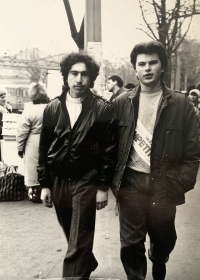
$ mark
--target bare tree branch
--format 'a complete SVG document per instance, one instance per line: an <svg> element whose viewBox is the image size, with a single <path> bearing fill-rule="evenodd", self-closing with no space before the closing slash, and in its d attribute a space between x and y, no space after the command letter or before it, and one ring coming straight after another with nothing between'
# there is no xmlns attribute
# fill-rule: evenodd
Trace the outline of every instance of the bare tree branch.
<svg viewBox="0 0 200 280"><path fill-rule="evenodd" d="M167 5L168 0L138 0L141 11L142 17L147 30L141 28L139 29L149 36L152 40L158 40L165 46L169 59L172 53L176 52L182 43L188 32L190 28L193 16L200 14L200 5L197 6L197 0L174 0L174 5L169 9ZM154 14L156 28L149 20L149 16L151 13ZM182 35L183 29L182 31L183 24L185 25L187 18L188 22L186 28L186 29Z"/></svg>
<svg viewBox="0 0 200 280"><path fill-rule="evenodd" d="M138 30L142 31L143 32L149 37L153 40L156 40L154 39L158 40L157 37L153 37L144 30L140 28L135 28Z"/></svg>
<svg viewBox="0 0 200 280"><path fill-rule="evenodd" d="M142 3L141 5L141 0L139 0L139 3L142 14L143 19L147 27L150 31L155 39L158 40L158 38L155 34L151 27L146 20L144 13Z"/></svg>
<svg viewBox="0 0 200 280"><path fill-rule="evenodd" d="M180 43L176 43L178 44L172 49L172 53L176 52L176 51L182 43L186 36L190 28L192 20L192 16L190 19L190 21L187 28L185 32L182 36L179 42Z"/></svg>
<svg viewBox="0 0 200 280"><path fill-rule="evenodd" d="M161 11L161 6L158 5L155 1L156 0L153 0L153 4L155 13L157 18L158 23L160 24L160 19L159 15L158 10Z"/></svg>

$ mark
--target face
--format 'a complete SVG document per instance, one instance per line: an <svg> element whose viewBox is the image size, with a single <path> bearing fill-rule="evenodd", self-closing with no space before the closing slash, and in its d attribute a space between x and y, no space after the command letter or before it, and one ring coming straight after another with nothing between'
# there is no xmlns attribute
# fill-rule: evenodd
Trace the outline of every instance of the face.
<svg viewBox="0 0 200 280"><path fill-rule="evenodd" d="M2 94L0 91L0 105L4 106L6 102L6 94Z"/></svg>
<svg viewBox="0 0 200 280"><path fill-rule="evenodd" d="M164 70L162 67L161 61L160 60L158 54L154 53L152 54L140 54L137 56L136 63L136 68L135 70L139 80L141 84L141 86L145 87L149 87L151 88L159 86L161 81L161 73L165 71Z"/></svg>
<svg viewBox="0 0 200 280"><path fill-rule="evenodd" d="M112 81L112 79L109 79L107 83L107 88L109 92L113 92L113 90L115 86L117 83L116 81Z"/></svg>
<svg viewBox="0 0 200 280"><path fill-rule="evenodd" d="M198 98L195 94L194 96L191 92L191 94L188 95L190 96L188 96L191 101L193 102L197 100Z"/></svg>
<svg viewBox="0 0 200 280"><path fill-rule="evenodd" d="M70 95L74 98L78 98L84 95L85 93L88 89L90 85L90 80L88 71L86 67L85 63L75 63L71 68L69 72L67 80L69 88L70 88Z"/></svg>

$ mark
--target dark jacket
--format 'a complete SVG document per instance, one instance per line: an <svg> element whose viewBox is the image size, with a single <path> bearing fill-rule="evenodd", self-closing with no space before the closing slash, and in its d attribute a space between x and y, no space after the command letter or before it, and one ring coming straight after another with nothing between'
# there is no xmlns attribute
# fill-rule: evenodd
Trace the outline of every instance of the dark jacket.
<svg viewBox="0 0 200 280"><path fill-rule="evenodd" d="M150 191L152 199L152 204L161 207L172 204L183 204L185 200L184 194L193 188L195 184L199 165L199 149L197 125L195 113L193 108L184 95L174 92L163 85L163 95L161 103L158 110L152 142L150 161L151 165L150 177L151 175ZM138 114L139 97L140 89L140 84L136 88L120 96L114 100L114 105L118 121L119 141L118 158L118 162L113 182L113 191L117 196L117 191L120 187L122 179L133 140Z"/></svg>
<svg viewBox="0 0 200 280"><path fill-rule="evenodd" d="M115 93L117 94L113 94L110 99L110 102L114 100L116 98L121 94L122 94L122 93L127 91L127 89L123 87L122 87Z"/></svg>
<svg viewBox="0 0 200 280"><path fill-rule="evenodd" d="M47 105L44 111L42 128L40 137L39 154L38 179L42 187L51 188L51 174L57 175L65 179L78 179L87 173L91 174L95 181L100 189L107 190L112 180L116 161L116 124L113 118L113 106L102 98L88 91L87 95L82 104L82 111L77 121L71 130L69 115L66 106L66 95L68 88L63 91L61 96L56 98Z"/></svg>

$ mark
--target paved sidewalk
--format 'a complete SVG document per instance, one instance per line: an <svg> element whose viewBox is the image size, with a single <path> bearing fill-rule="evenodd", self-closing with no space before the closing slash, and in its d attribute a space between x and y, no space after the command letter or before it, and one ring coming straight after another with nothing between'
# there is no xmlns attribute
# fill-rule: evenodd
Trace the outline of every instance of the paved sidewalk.
<svg viewBox="0 0 200 280"><path fill-rule="evenodd" d="M19 202L0 202L0 279L5 280L32 280L37 279L60 280L62 271L62 263L67 247L64 235L57 221L54 208L49 209L40 204L35 204L26 200ZM188 193L186 197L186 204L182 206L177 207L177 216L176 220L178 240L175 248L171 255L167 268L167 275L166 280L200 280L200 225L199 221L200 211L200 173L194 190ZM126 280L126 276L123 269L120 259L120 247L118 218L114 212L115 200L112 194L109 192L109 205L103 210L97 211L96 230L94 246L94 253L99 263L98 267L90 277L94 279L117 279ZM151 264L148 260L148 269L147 280L152 279L151 274ZM145 247L148 247L148 239Z"/></svg>

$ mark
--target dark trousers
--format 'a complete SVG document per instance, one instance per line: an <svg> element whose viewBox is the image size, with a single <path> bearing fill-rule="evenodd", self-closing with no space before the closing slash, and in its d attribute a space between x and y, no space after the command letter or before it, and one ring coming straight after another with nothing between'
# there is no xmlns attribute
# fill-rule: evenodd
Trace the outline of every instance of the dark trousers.
<svg viewBox="0 0 200 280"><path fill-rule="evenodd" d="M95 227L96 207L96 194L97 190L94 184L87 180L89 179L84 177L77 180L64 180L58 177L53 176L52 181L53 188L52 189L53 201L57 215L58 220L64 231L68 244L68 249L63 264L63 277L70 277L78 279L88 278L93 270L96 268L98 264L93 254L93 244Z"/></svg>
<svg viewBox="0 0 200 280"><path fill-rule="evenodd" d="M148 232L150 240L149 258L154 263L162 266L168 261L170 252L172 251L175 245L177 236L176 237L175 222L176 207L172 206L163 208L157 208L151 204L150 196L139 191L133 186L132 190L128 184L126 189L124 184L122 189L120 189L118 198L120 226L121 250L121 258L128 280L141 280L145 279L147 270L147 263L145 253L145 246L146 236ZM148 180L148 178L142 178L145 184Z"/></svg>

